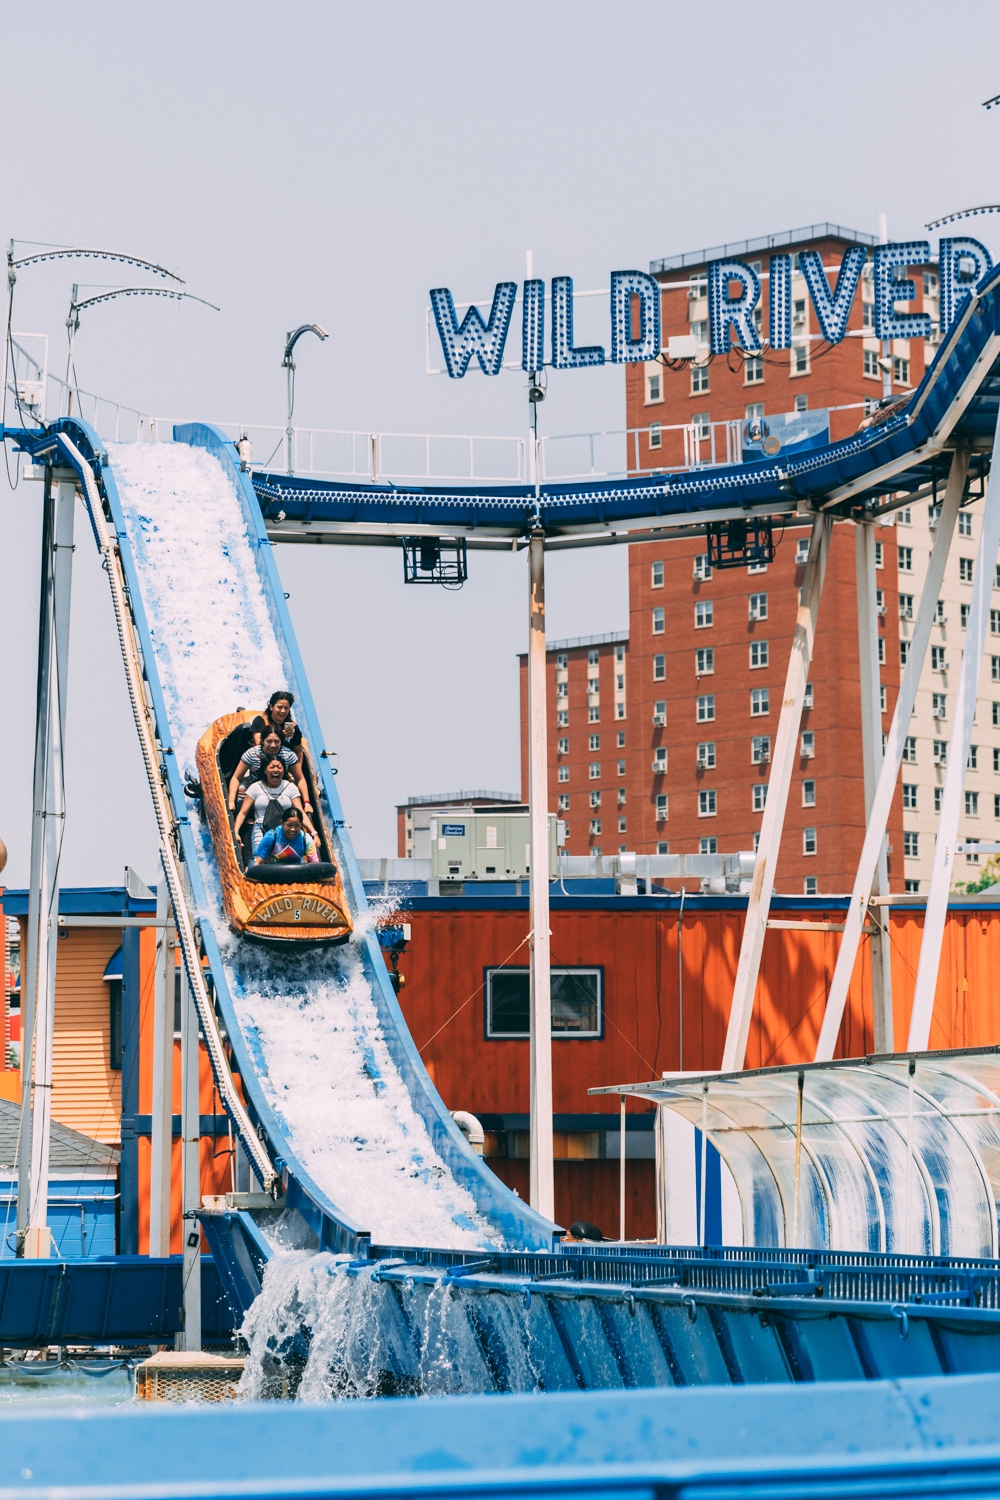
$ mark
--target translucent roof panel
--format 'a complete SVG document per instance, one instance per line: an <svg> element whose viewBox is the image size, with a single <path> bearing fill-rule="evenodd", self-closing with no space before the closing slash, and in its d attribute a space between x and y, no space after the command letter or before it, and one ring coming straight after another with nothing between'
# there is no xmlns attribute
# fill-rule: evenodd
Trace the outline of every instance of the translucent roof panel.
<svg viewBox="0 0 1000 1500"><path fill-rule="evenodd" d="M997 1197L1000 1190L1000 1049L887 1056L726 1074L664 1076L660 1081L589 1091L633 1095L677 1112L706 1132L730 1169L739 1194L746 1245L981 1257L998 1255ZM801 1086L801 1128L797 1125Z"/></svg>

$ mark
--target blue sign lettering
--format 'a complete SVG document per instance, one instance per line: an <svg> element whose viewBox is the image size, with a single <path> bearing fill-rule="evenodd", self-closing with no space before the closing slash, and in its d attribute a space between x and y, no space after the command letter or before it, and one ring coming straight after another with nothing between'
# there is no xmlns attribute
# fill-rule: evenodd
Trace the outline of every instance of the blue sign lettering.
<svg viewBox="0 0 1000 1500"><path fill-rule="evenodd" d="M990 254L979 241L966 237L954 238L942 238L939 242L940 314L942 334L949 330L975 285L992 267Z"/></svg>
<svg viewBox="0 0 1000 1500"><path fill-rule="evenodd" d="M522 347L522 370L531 373L541 370L544 365L545 319L545 284L543 280L533 279L524 282L523 295Z"/></svg>
<svg viewBox="0 0 1000 1500"><path fill-rule="evenodd" d="M866 258L865 247L858 245L848 247L842 259L833 296L819 251L805 249L798 257L800 269L805 280L823 338L832 344L839 343L846 335L849 317Z"/></svg>
<svg viewBox="0 0 1000 1500"><path fill-rule="evenodd" d="M573 342L573 325L572 278L568 276L553 277L552 286L552 367L558 370L604 365L605 352L602 346L586 346L575 348Z"/></svg>
<svg viewBox="0 0 1000 1500"><path fill-rule="evenodd" d="M771 348L777 350L791 349L792 339L792 264L790 255L780 254L769 257L769 343Z"/></svg>
<svg viewBox="0 0 1000 1500"><path fill-rule="evenodd" d="M712 354L725 354L730 346L730 329L734 330L743 348L751 352L758 352L762 346L752 315L760 297L760 279L751 266L737 260L720 260L708 264L708 304L710 347ZM739 297L731 298L730 285L734 281L741 287Z"/></svg>
<svg viewBox="0 0 1000 1500"><path fill-rule="evenodd" d="M929 314L898 313L895 308L896 302L914 301L917 289L913 280L905 277L897 280L897 271L916 265L926 264L930 259L930 246L928 241L912 241L875 246L874 255L874 324L876 336L881 339L904 338L929 339L931 335L931 320Z"/></svg>
<svg viewBox="0 0 1000 1500"><path fill-rule="evenodd" d="M611 363L637 362L656 359L661 351L661 295L659 285L652 276L637 271L616 271L611 275ZM639 332L637 338L632 338L632 302L634 297L639 303Z"/></svg>
<svg viewBox="0 0 1000 1500"><path fill-rule="evenodd" d="M504 349L517 293L517 282L502 282L497 284L488 323L484 321L477 307L471 306L459 326L451 291L446 288L433 289L429 294L450 378L463 378L474 354L484 374L496 376L501 369Z"/></svg>

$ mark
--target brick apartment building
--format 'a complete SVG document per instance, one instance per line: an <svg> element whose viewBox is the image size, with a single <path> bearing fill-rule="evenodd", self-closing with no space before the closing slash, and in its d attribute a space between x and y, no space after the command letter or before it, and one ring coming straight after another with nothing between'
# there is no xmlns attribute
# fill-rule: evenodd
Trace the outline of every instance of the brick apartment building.
<svg viewBox="0 0 1000 1500"><path fill-rule="evenodd" d="M629 632L553 643L549 648L550 805L567 823L567 853L731 853L757 844L809 530L789 524L769 565L710 572L703 539L639 543L629 547ZM630 468L653 469L739 460L750 422L791 413L828 413L830 441L848 437L882 396L881 346L875 338L870 257L860 281L843 343L822 341L796 254L817 249L833 283L849 245L874 246L876 238L827 224L654 261L649 269L661 283L664 360L625 367ZM793 894L850 890L864 830L854 526L835 524L777 876L779 889ZM961 647L961 593L968 594L978 517L974 506L962 512L943 591L949 597L922 677L907 759L889 824L890 878L893 889L926 890L933 844L935 789L943 783L942 742L947 740L947 666L956 671ZM749 261L765 279L771 250L793 255L791 350L712 356L708 348L707 263L723 257ZM921 501L879 529L877 560L883 729L888 728L934 526L934 507ZM977 725L983 743L970 776L965 837L995 838L1000 832L1000 702L1000 656L995 684L987 661ZM932 341L892 341L892 394L903 395L918 384L939 342L938 280L934 265L913 268L918 297L906 309L931 313ZM523 797L526 793L526 658L521 657ZM693 341L694 358L667 360L668 341L677 335Z"/></svg>

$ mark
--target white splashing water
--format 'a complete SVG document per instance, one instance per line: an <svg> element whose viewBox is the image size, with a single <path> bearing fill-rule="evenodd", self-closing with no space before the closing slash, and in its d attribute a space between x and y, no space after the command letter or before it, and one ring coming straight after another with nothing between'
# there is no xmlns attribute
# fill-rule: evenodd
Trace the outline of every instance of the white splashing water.
<svg viewBox="0 0 1000 1500"><path fill-rule="evenodd" d="M380 1243L469 1248L496 1243L496 1236L440 1158L389 1054L356 941L369 920L361 915L354 941L340 948L279 955L229 933L209 837L192 812L211 909L198 915L212 923L222 951L237 1014L252 1056L264 1058L261 1082L304 1168L345 1215ZM185 444L110 445L110 457L140 578L140 585L175 751L181 766L194 766L197 741L214 720L237 707L263 705L274 688L286 685L282 651L262 595L250 537L236 491L217 458Z"/></svg>

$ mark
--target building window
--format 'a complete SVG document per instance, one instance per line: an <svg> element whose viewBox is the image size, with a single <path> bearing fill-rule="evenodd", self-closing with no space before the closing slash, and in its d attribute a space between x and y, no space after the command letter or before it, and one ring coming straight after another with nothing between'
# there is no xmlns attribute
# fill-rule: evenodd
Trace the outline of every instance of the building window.
<svg viewBox="0 0 1000 1500"><path fill-rule="evenodd" d="M942 719L946 717L946 710L947 694L936 692L932 694L932 716L936 719Z"/></svg>
<svg viewBox="0 0 1000 1500"><path fill-rule="evenodd" d="M717 794L715 789L707 789L698 792L698 817L717 816Z"/></svg>
<svg viewBox="0 0 1000 1500"><path fill-rule="evenodd" d="M707 364L700 366L692 363L691 370L691 382L690 389L692 395L707 393L709 389L709 368Z"/></svg>
<svg viewBox="0 0 1000 1500"><path fill-rule="evenodd" d="M564 765L558 767L557 778L560 783L567 783L570 778L570 768Z"/></svg>
<svg viewBox="0 0 1000 1500"><path fill-rule="evenodd" d="M911 525L911 510L909 506L905 506L900 508L897 512L897 525Z"/></svg>
<svg viewBox="0 0 1000 1500"><path fill-rule="evenodd" d="M767 573L767 564L762 562L749 564L747 571L749 575Z"/></svg>
<svg viewBox="0 0 1000 1500"><path fill-rule="evenodd" d="M599 968L553 968L551 972L551 1028L553 1037L598 1038L603 1035L603 970ZM488 1038L527 1038L530 1034L530 977L528 968L505 967L486 970L486 1034Z"/></svg>
<svg viewBox="0 0 1000 1500"><path fill-rule="evenodd" d="M897 548L898 560L898 570L904 572L913 572L913 551L912 547L906 546L900 546Z"/></svg>
<svg viewBox="0 0 1000 1500"><path fill-rule="evenodd" d="M699 581L707 581L711 579L713 575L713 570L709 563L708 553L695 555L693 573L694 578Z"/></svg>
<svg viewBox="0 0 1000 1500"><path fill-rule="evenodd" d="M695 602L695 627L699 629L711 627L714 623L714 606L711 600Z"/></svg>
<svg viewBox="0 0 1000 1500"><path fill-rule="evenodd" d="M914 595L901 592L898 597L899 615L901 619L913 619Z"/></svg>
<svg viewBox="0 0 1000 1500"><path fill-rule="evenodd" d="M917 784L912 784L904 783L902 787L902 803L904 810L917 811Z"/></svg>
<svg viewBox="0 0 1000 1500"><path fill-rule="evenodd" d="M661 424L657 422L650 424L649 430L649 445L650 449L659 449L661 446Z"/></svg>
<svg viewBox="0 0 1000 1500"><path fill-rule="evenodd" d="M878 363L878 351L867 349L863 351L863 371L864 377L881 379L881 373Z"/></svg>
<svg viewBox="0 0 1000 1500"><path fill-rule="evenodd" d="M589 804L592 809L600 808L601 803L601 790L592 790L589 795Z"/></svg>
<svg viewBox="0 0 1000 1500"><path fill-rule="evenodd" d="M699 695L696 700L696 722L711 722L715 720L715 695Z"/></svg>
<svg viewBox="0 0 1000 1500"><path fill-rule="evenodd" d="M968 769L978 769L978 745L970 745L966 765Z"/></svg>
<svg viewBox="0 0 1000 1500"><path fill-rule="evenodd" d="M557 743L558 753L561 755L568 754L569 750L569 742L568 738L559 738Z"/></svg>
<svg viewBox="0 0 1000 1500"><path fill-rule="evenodd" d="M810 543L810 537L799 537L796 544L795 562L797 566L805 564L808 559Z"/></svg>
<svg viewBox="0 0 1000 1500"><path fill-rule="evenodd" d="M972 513L966 510L961 510L957 518L958 534L961 537L972 538Z"/></svg>
<svg viewBox="0 0 1000 1500"><path fill-rule="evenodd" d="M617 795L617 801L619 806L624 805L626 800L626 788L622 787L619 787ZM624 769L621 769L619 774L624 775Z"/></svg>
<svg viewBox="0 0 1000 1500"><path fill-rule="evenodd" d="M718 842L716 837L702 837L699 842L699 854L717 854L718 850Z"/></svg>
<svg viewBox="0 0 1000 1500"><path fill-rule="evenodd" d="M654 681L665 680L665 654L654 655L653 662L653 677Z"/></svg>
<svg viewBox="0 0 1000 1500"><path fill-rule="evenodd" d="M653 723L655 727L665 727L667 722L667 706L665 700L655 700L653 707Z"/></svg>
<svg viewBox="0 0 1000 1500"><path fill-rule="evenodd" d="M803 781L802 786L802 805L805 807L812 807L816 805L816 785L815 780L809 779Z"/></svg>
<svg viewBox="0 0 1000 1500"><path fill-rule="evenodd" d="M807 375L810 369L809 360L809 346L805 343L796 343L791 350L791 376Z"/></svg>
<svg viewBox="0 0 1000 1500"><path fill-rule="evenodd" d="M990 609L990 630L992 634L1000 634L1000 610L994 609ZM962 608L967 614L968 606L963 605Z"/></svg>
<svg viewBox="0 0 1000 1500"><path fill-rule="evenodd" d="M947 623L947 618L944 612L944 601L939 598L936 602L934 618L935 622L942 625Z"/></svg>
<svg viewBox="0 0 1000 1500"><path fill-rule="evenodd" d="M884 548L882 542L875 542L875 568L880 570L883 566L883 558ZM878 596L877 601L878 605L882 605L882 591L877 591Z"/></svg>
<svg viewBox="0 0 1000 1500"><path fill-rule="evenodd" d="M752 788L752 810L755 814L763 812L765 808L767 792L767 783L757 783Z"/></svg>
<svg viewBox="0 0 1000 1500"><path fill-rule="evenodd" d="M696 653L696 675L700 676L714 674L714 648L697 648Z"/></svg>
<svg viewBox="0 0 1000 1500"><path fill-rule="evenodd" d="M558 797L558 810L562 812L568 811L570 808L570 797L568 793L561 793Z"/></svg>
<svg viewBox="0 0 1000 1500"><path fill-rule="evenodd" d="M993 747L993 769L995 773L1000 772L1000 748Z"/></svg>
<svg viewBox="0 0 1000 1500"><path fill-rule="evenodd" d="M902 754L902 761L910 763L915 763L917 759L917 742L915 736L907 736L905 739Z"/></svg>
<svg viewBox="0 0 1000 1500"><path fill-rule="evenodd" d="M814 758L815 754L815 736L812 730L802 731L801 740L800 754L802 758Z"/></svg>
<svg viewBox="0 0 1000 1500"><path fill-rule="evenodd" d="M591 734L589 737L589 749L592 751L596 751L600 749L600 734Z"/></svg>
<svg viewBox="0 0 1000 1500"><path fill-rule="evenodd" d="M1000 819L1000 795L994 793L994 816L996 819Z"/></svg>
<svg viewBox="0 0 1000 1500"><path fill-rule="evenodd" d="M669 843L665 841L661 841L657 843L657 855L669 855Z"/></svg>
<svg viewBox="0 0 1000 1500"><path fill-rule="evenodd" d="M654 754L653 769L653 773L661 775L666 773L668 764L667 748L662 746L655 749Z"/></svg>
<svg viewBox="0 0 1000 1500"><path fill-rule="evenodd" d="M617 773L619 777L624 777L626 773L626 764L624 760L619 760L617 763Z"/></svg>
<svg viewBox="0 0 1000 1500"><path fill-rule="evenodd" d="M695 437L700 440L709 440L711 435L711 423L710 412L694 413L691 418L690 425L694 432Z"/></svg>
<svg viewBox="0 0 1000 1500"><path fill-rule="evenodd" d="M589 779L594 780L600 779L601 773L601 766L599 762L592 762L589 766Z"/></svg>
<svg viewBox="0 0 1000 1500"><path fill-rule="evenodd" d="M919 836L917 832L911 831L905 831L903 837L903 847L904 857L909 858L919 858Z"/></svg>
<svg viewBox="0 0 1000 1500"><path fill-rule="evenodd" d="M815 876L808 876L804 878L804 884L803 888L805 896L814 896L819 894L818 889L818 878Z"/></svg>
<svg viewBox="0 0 1000 1500"><path fill-rule="evenodd" d="M665 794L657 794L655 801L655 806L656 810L655 814L657 822L667 821L668 815L668 796Z"/></svg>
<svg viewBox="0 0 1000 1500"><path fill-rule="evenodd" d="M879 688L880 694L880 710L883 714L887 712L887 688L883 683Z"/></svg>
<svg viewBox="0 0 1000 1500"><path fill-rule="evenodd" d="M663 607L658 607L653 609L652 614L652 633L657 634L664 633L665 627L665 612Z"/></svg>
<svg viewBox="0 0 1000 1500"><path fill-rule="evenodd" d="M122 978L108 978L109 1012L110 1068L115 1071L122 1070L123 1050L123 1023ZM175 1011L178 1003L175 999ZM175 1031L179 1028L175 1025Z"/></svg>
<svg viewBox="0 0 1000 1500"><path fill-rule="evenodd" d="M991 680L995 682L1000 681L1000 656L991 656Z"/></svg>
<svg viewBox="0 0 1000 1500"><path fill-rule="evenodd" d="M651 587L655 588L659 588L663 587L664 579L664 563L661 561L651 563Z"/></svg>
<svg viewBox="0 0 1000 1500"><path fill-rule="evenodd" d="M588 723L596 723L600 722L600 710L599 706L592 706L588 708Z"/></svg>
<svg viewBox="0 0 1000 1500"><path fill-rule="evenodd" d="M744 383L748 385L763 383L764 375L763 356L750 355L744 360Z"/></svg>
<svg viewBox="0 0 1000 1500"><path fill-rule="evenodd" d="M589 830L591 838L592 837L601 835L601 830L602 826L601 819L590 819Z"/></svg>
<svg viewBox="0 0 1000 1500"><path fill-rule="evenodd" d="M751 641L749 647L749 664L751 669L766 668L769 663L769 643L765 641Z"/></svg>
<svg viewBox="0 0 1000 1500"><path fill-rule="evenodd" d="M979 813L979 792L966 790L964 794L965 808L965 815L968 817L978 817Z"/></svg>
<svg viewBox="0 0 1000 1500"><path fill-rule="evenodd" d="M807 682L805 690L803 705L804 710L812 710L814 706L814 690L812 682Z"/></svg>
<svg viewBox="0 0 1000 1500"><path fill-rule="evenodd" d="M752 751L751 758L752 764L762 764L770 762L771 741L769 736L756 736L752 738Z"/></svg>
<svg viewBox="0 0 1000 1500"><path fill-rule="evenodd" d="M935 814L940 814L943 789L940 785L933 788L933 794L934 810Z"/></svg>
<svg viewBox="0 0 1000 1500"><path fill-rule="evenodd" d="M905 640L899 640L899 651L900 665L905 666L907 662L909 653L910 642Z"/></svg>
<svg viewBox="0 0 1000 1500"><path fill-rule="evenodd" d="M621 834L627 833L626 820L625 816L618 819L618 832Z"/></svg>
<svg viewBox="0 0 1000 1500"><path fill-rule="evenodd" d="M625 738L625 731L617 731L617 747L621 749L625 748L626 741Z"/></svg>
<svg viewBox="0 0 1000 1500"><path fill-rule="evenodd" d="M625 703L620 701L615 704L615 718L620 720L626 717Z"/></svg>
<svg viewBox="0 0 1000 1500"><path fill-rule="evenodd" d="M568 682L557 682L557 698L568 698Z"/></svg>
<svg viewBox="0 0 1000 1500"><path fill-rule="evenodd" d="M556 720L558 728L568 727L568 709L561 709L557 711Z"/></svg>
<svg viewBox="0 0 1000 1500"><path fill-rule="evenodd" d="M903 357L895 357L893 360L893 379L896 384L904 386L910 386L910 359Z"/></svg>
<svg viewBox="0 0 1000 1500"><path fill-rule="evenodd" d="M646 377L646 403L660 402L663 398L662 389L662 371L649 372Z"/></svg>
<svg viewBox="0 0 1000 1500"><path fill-rule="evenodd" d="M941 766L945 766L947 762L947 742L942 740L933 740L933 757L935 765Z"/></svg>
<svg viewBox="0 0 1000 1500"><path fill-rule="evenodd" d="M753 621L760 621L768 618L768 593L750 593L748 604L748 611L749 619Z"/></svg>
<svg viewBox="0 0 1000 1500"><path fill-rule="evenodd" d="M973 580L973 558L959 557L959 582L972 584Z"/></svg>
<svg viewBox="0 0 1000 1500"><path fill-rule="evenodd" d="M796 414L808 411L808 395L796 395L794 401L794 410Z"/></svg>
<svg viewBox="0 0 1000 1500"><path fill-rule="evenodd" d="M968 864L979 864L979 857L978 853L966 852L966 860ZM968 845L978 844L980 842L978 838L966 838L965 842Z"/></svg>
<svg viewBox="0 0 1000 1500"><path fill-rule="evenodd" d="M763 716L769 714L769 689L765 688L751 689L751 716Z"/></svg>
<svg viewBox="0 0 1000 1500"><path fill-rule="evenodd" d="M931 670L936 671L945 672L947 669L945 648L942 646L931 646Z"/></svg>
<svg viewBox="0 0 1000 1500"><path fill-rule="evenodd" d="M716 742L700 742L697 746L696 761L697 767L703 769L716 769Z"/></svg>
<svg viewBox="0 0 1000 1500"><path fill-rule="evenodd" d="M886 661L885 644L885 638L880 636L878 639L878 661L880 665L884 665Z"/></svg>
<svg viewBox="0 0 1000 1500"><path fill-rule="evenodd" d="M920 890L920 881L917 879L904 879L904 891L908 894L918 894Z"/></svg>
<svg viewBox="0 0 1000 1500"><path fill-rule="evenodd" d="M815 855L817 851L817 830L813 827L807 827L803 829L803 854L808 856Z"/></svg>

